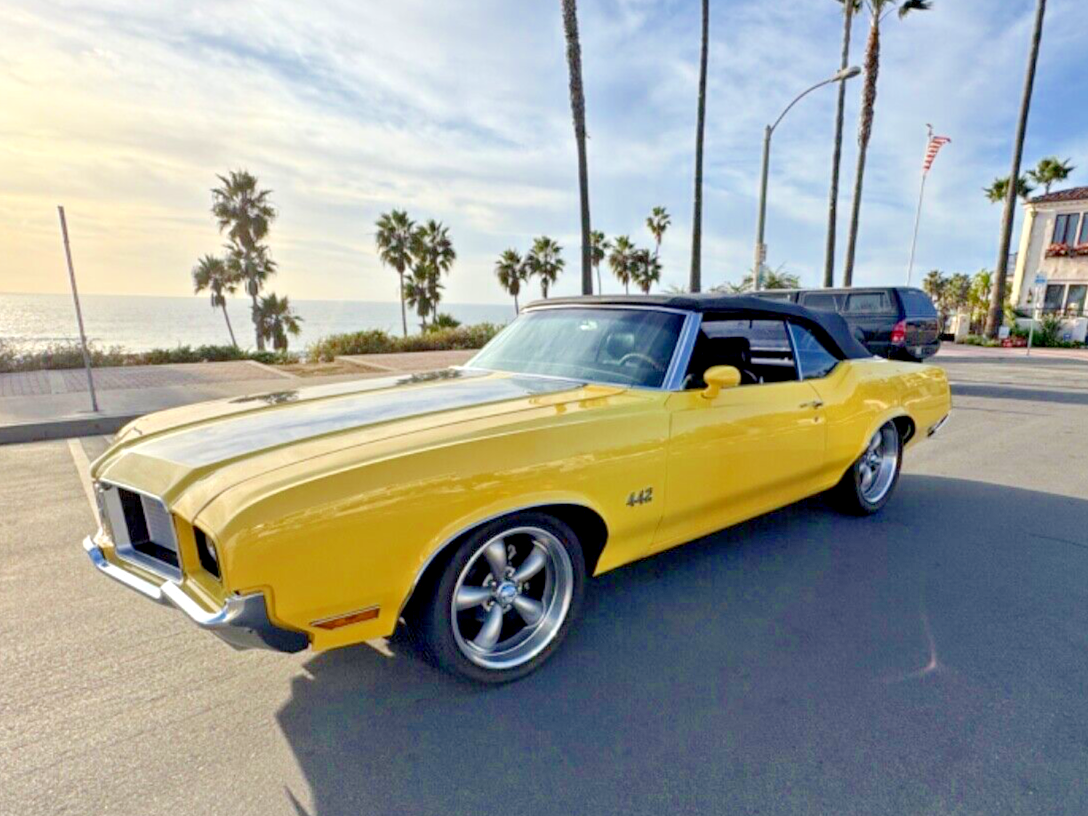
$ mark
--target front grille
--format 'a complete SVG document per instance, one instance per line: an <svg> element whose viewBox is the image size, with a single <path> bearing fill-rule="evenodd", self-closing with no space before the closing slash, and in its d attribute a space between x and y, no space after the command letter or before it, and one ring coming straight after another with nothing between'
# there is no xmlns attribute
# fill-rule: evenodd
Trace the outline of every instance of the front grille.
<svg viewBox="0 0 1088 816"><path fill-rule="evenodd" d="M104 511L103 526L112 536L118 555L171 578L181 577L177 540L171 515L163 503L156 498L122 487L105 483L99 483L100 505Z"/></svg>

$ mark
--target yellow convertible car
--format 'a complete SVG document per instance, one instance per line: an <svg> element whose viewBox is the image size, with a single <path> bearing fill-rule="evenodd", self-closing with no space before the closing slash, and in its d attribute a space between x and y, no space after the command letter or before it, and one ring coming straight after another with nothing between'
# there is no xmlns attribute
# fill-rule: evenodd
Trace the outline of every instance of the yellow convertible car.
<svg viewBox="0 0 1088 816"><path fill-rule="evenodd" d="M894 493L905 449L936 432L950 412L950 390L941 368L872 358L837 315L751 297L696 295L555 299L532 305L464 366L428 374L326 385L197 405L149 415L127 426L92 468L101 527L83 546L99 571L151 599L171 606L237 648L328 649L390 635L403 621L438 665L479 682L506 682L534 670L559 646L578 614L587 578L826 490L849 513L874 514Z"/></svg>

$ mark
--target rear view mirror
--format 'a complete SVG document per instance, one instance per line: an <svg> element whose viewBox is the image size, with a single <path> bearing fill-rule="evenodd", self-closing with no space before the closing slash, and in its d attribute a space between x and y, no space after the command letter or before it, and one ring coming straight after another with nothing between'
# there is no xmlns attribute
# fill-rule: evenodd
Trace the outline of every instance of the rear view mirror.
<svg viewBox="0 0 1088 816"><path fill-rule="evenodd" d="M706 386L701 395L707 399L713 399L718 396L722 389L734 388L741 383L741 373L736 367L724 365L710 367L704 374L704 379Z"/></svg>

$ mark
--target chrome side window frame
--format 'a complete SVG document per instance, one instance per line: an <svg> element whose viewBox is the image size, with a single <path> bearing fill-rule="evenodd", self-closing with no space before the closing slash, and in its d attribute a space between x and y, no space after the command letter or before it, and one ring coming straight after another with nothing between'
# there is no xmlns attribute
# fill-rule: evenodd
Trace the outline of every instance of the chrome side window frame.
<svg viewBox="0 0 1088 816"><path fill-rule="evenodd" d="M805 381L805 377L800 357L798 353L798 344L794 334L794 325L792 321L786 320L787 333L788 335L795 368L797 376L797 381L801 382Z"/></svg>
<svg viewBox="0 0 1088 816"><path fill-rule="evenodd" d="M701 312L687 312L674 352L673 358L662 382L661 390L670 391L681 391L694 348L701 326L703 316Z"/></svg>

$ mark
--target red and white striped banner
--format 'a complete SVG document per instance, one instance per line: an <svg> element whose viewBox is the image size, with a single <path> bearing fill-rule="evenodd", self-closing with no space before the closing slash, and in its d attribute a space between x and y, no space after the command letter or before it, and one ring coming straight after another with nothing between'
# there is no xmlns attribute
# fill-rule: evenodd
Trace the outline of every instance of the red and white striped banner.
<svg viewBox="0 0 1088 816"><path fill-rule="evenodd" d="M950 138L943 136L931 136L926 149L923 164L923 173L928 173L938 152L942 146L950 142Z"/></svg>

